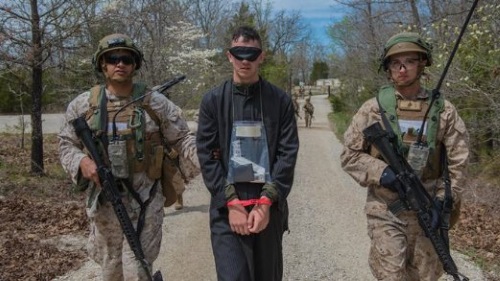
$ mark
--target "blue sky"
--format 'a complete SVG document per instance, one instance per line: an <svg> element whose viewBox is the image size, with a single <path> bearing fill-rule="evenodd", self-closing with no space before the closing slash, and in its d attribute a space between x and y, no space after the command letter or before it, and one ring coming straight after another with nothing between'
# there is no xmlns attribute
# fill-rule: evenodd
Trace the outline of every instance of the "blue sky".
<svg viewBox="0 0 500 281"><path fill-rule="evenodd" d="M342 13L335 1L331 0L271 0L273 4L273 10L292 10L299 11L304 19L311 27L315 38L324 45L328 43L329 41L326 31L328 25L342 18Z"/></svg>

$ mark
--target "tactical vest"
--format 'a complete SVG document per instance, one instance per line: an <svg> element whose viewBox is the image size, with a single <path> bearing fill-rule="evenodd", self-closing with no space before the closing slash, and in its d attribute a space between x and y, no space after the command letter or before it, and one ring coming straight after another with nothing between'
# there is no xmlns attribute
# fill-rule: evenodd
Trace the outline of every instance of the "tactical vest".
<svg viewBox="0 0 500 281"><path fill-rule="evenodd" d="M389 122L392 130L397 137L398 149L406 158L410 145L416 142L418 133L420 127L430 103L432 95L430 91L426 90L428 97L426 100L417 100L413 101L397 99L396 97L395 90L391 85L381 87L377 97L379 104L382 108L383 113ZM437 139L440 119L440 114L444 109L444 98L440 95L434 102L431 107L426 121L424 133L422 141L426 143L429 148L429 155L426 166L423 171L422 179L436 179L442 174L442 164L440 160L441 146ZM401 132L401 126L400 122L408 121L408 124L421 124L416 127L408 127L405 132Z"/></svg>
<svg viewBox="0 0 500 281"><path fill-rule="evenodd" d="M107 134L107 139L113 141L125 141L128 167L130 177L133 173L146 172L149 178L156 180L160 178L163 159L163 147L159 131L146 133L146 125L145 110L158 125L156 116L149 105L150 99L150 95L123 108L123 106L144 94L147 87L143 84L134 84L133 93L128 99L109 101L106 96L105 87L98 85L93 87L90 92L89 101L89 109L85 117L90 128L95 132L96 136L102 136L102 134ZM117 125L113 128L112 123ZM107 156L103 159L109 159ZM106 111L105 115L103 116L104 111Z"/></svg>
<svg viewBox="0 0 500 281"><path fill-rule="evenodd" d="M307 114L312 115L314 114L314 105L313 107L312 103L308 103L306 102L303 107L304 107L305 110Z"/></svg>

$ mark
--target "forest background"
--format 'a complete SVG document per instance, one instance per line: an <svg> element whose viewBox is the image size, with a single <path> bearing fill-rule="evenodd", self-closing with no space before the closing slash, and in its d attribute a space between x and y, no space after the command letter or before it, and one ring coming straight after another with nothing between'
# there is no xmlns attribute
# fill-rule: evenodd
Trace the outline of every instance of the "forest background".
<svg viewBox="0 0 500 281"><path fill-rule="evenodd" d="M423 82L426 87L432 88L436 85L458 36L460 29L473 1L467 0L332 0L332 14L341 9L344 16L341 20L333 21L328 28L330 42L318 42L311 37L312 31L299 10L275 10L272 1L262 0L234 1L209 0L0 0L0 114L30 114L31 120L20 120L20 126L16 130L23 139L20 145L24 148L24 129L26 122L31 124L29 163L25 163L26 175L47 177L51 174L45 166L47 155L43 153L49 144L44 144L42 121L42 113L63 112L71 99L102 80L93 69L92 58L99 39L110 33L125 33L132 37L145 55L145 63L136 78L151 85L157 85L175 76L186 75L187 80L176 86L168 96L183 109L196 109L204 92L230 76L231 68L225 56L232 29L243 24L254 26L262 35L266 58L261 70L262 76L289 92L298 84L314 85L317 79L331 78L340 79L340 86L334 89L330 98L333 110L334 129L340 139L350 119L362 102L373 96L379 87L387 82L386 76L379 68L383 45L391 35L401 31L417 31L433 45L433 65L427 69ZM471 142L470 174L472 190L471 200L484 205L470 217L495 214L497 221L500 214L498 206L499 181L500 93L500 4L495 0L480 0L442 87L441 92L456 105L469 130ZM481 241L466 240L463 249L473 255L483 251L479 259L483 261L497 261L500 254L500 231L473 224L471 232L481 233ZM6 161L0 158L0 175L7 177L20 171L10 170Z"/></svg>

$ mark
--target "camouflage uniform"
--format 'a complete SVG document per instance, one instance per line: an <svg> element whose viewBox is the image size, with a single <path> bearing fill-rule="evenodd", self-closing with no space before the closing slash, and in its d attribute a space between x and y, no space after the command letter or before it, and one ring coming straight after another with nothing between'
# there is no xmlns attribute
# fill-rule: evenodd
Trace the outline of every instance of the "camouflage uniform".
<svg viewBox="0 0 500 281"><path fill-rule="evenodd" d="M112 207L111 203L105 200L97 187L94 194L92 187L88 189L87 214L90 220L90 232L88 244L88 250L90 257L102 266L103 280L147 280L143 270L130 249ZM167 141L180 153L181 167L191 174L199 174L199 165L196 153L194 135L190 133L186 122L182 117L182 111L164 96L156 92L152 96L150 105L160 119L169 122L162 122L161 132ZM133 187L140 195L143 202L152 196L153 198L147 209L144 227L140 238L147 261L151 263L158 257L162 235L163 209L164 198L159 187L155 194L150 194L154 181L147 176L145 172L135 173ZM74 99L69 105L65 117L65 122L59 135L60 142L59 146L60 158L63 167L75 184L79 181L79 165L82 158L86 156L70 122L68 122L86 113L89 108L89 98L90 92L85 92ZM140 207L136 201L124 190L122 200L134 225L137 224ZM146 112L146 132L158 131L159 127ZM113 95L106 91L109 101L116 99Z"/></svg>
<svg viewBox="0 0 500 281"><path fill-rule="evenodd" d="M362 186L368 188L367 199L365 207L368 224L368 234L371 240L369 262L373 275L379 280L437 280L443 273L442 265L439 260L430 241L423 232L418 223L416 215L413 211L404 211L397 216L388 210L388 205L398 199L398 194L380 186L379 180L383 171L387 165L384 161L370 155L370 149L361 132L375 122L381 122L381 116L376 99L372 98L363 104L353 118L351 123L344 136L345 146L341 156L341 163L344 170L348 173ZM438 143L443 143L446 148L453 196L455 201L454 212L457 212L465 179L465 171L469 154L468 145L468 135L465 125L454 106L450 102L445 101L444 110L440 115L439 128L437 136ZM429 193L441 198L445 195L442 179L426 179L423 183ZM418 99L427 98L426 93L422 92ZM401 95L396 92L397 98L402 99Z"/></svg>
<svg viewBox="0 0 500 281"><path fill-rule="evenodd" d="M310 98L306 98L306 101L304 105L303 106L304 116L306 127L311 127L312 120L314 112L314 107L310 101Z"/></svg>
<svg viewBox="0 0 500 281"><path fill-rule="evenodd" d="M88 247L89 256L102 267L102 280L125 280L129 281L148 280L148 276L130 248L111 203L104 197L100 187L96 186L93 181L83 178L82 173L81 162L87 155L83 149L83 145L77 136L71 122L81 116L86 116L88 123L99 119L98 114L110 114L99 109L94 109L95 103L91 103L92 91L87 91L76 97L68 106L65 116L65 121L58 136L60 160L64 169L70 176L72 181L80 187L87 187L87 213L90 224ZM144 133L141 140L145 150L152 141L148 138L163 136L165 142L178 151L181 169L192 178L200 172L198 159L196 154L195 139L182 115L182 110L160 93L154 92L148 102L149 108L156 114L157 123L143 107L144 122L132 128L129 122L124 122L123 132L131 132ZM165 198L162 193L160 185L161 157L161 143L158 139L154 150L157 162L146 160L150 158L151 150L137 161L127 146L127 154L132 155L127 163L131 165L131 160L136 161L139 165L127 167L133 175L125 180L130 180L130 187L140 198L141 204L146 204L142 230L139 237L146 260L150 266L158 256L161 242ZM120 75L127 78L121 83L136 88L132 81L133 71L140 68L142 61L142 54L129 37L122 34L111 34L100 40L98 49L93 58L95 70L99 72L105 72L106 82L105 93L107 100L106 108L120 106L131 100L132 96L119 98L106 89L114 82L109 75ZM134 227L138 227L141 205L123 185L122 181L117 181L117 187L121 193L121 198ZM103 58L104 54L112 51L122 57ZM90 160L86 159L85 169L91 171L93 167ZM130 117L135 116L137 109L128 108L122 112L132 112ZM121 74L116 74L112 70L108 72L108 68L113 69L121 68ZM153 167L154 173L148 174L148 167ZM137 145L136 139L130 139L130 144ZM134 59L129 60L130 56L122 56L128 52ZM106 65L105 71L101 68Z"/></svg>

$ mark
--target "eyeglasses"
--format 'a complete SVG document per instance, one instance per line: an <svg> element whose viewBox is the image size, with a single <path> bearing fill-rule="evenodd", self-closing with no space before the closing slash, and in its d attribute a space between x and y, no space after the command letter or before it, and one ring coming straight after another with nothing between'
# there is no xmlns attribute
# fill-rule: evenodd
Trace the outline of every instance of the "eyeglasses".
<svg viewBox="0 0 500 281"><path fill-rule="evenodd" d="M419 59L421 58L407 58L402 62L398 60L394 60L390 61L388 66L390 70L395 71L399 71L403 66L405 69L406 70L411 70L416 68L419 64L421 60Z"/></svg>
<svg viewBox="0 0 500 281"><path fill-rule="evenodd" d="M229 49L230 54L235 58L240 61L245 60L252 62L256 60L260 55L262 52L261 48L253 47L237 46Z"/></svg>
<svg viewBox="0 0 500 281"><path fill-rule="evenodd" d="M135 61L133 57L129 55L107 55L109 56L104 56L104 59L105 63L109 64L113 64L116 65L120 63L121 62L126 65L130 65L134 63Z"/></svg>

